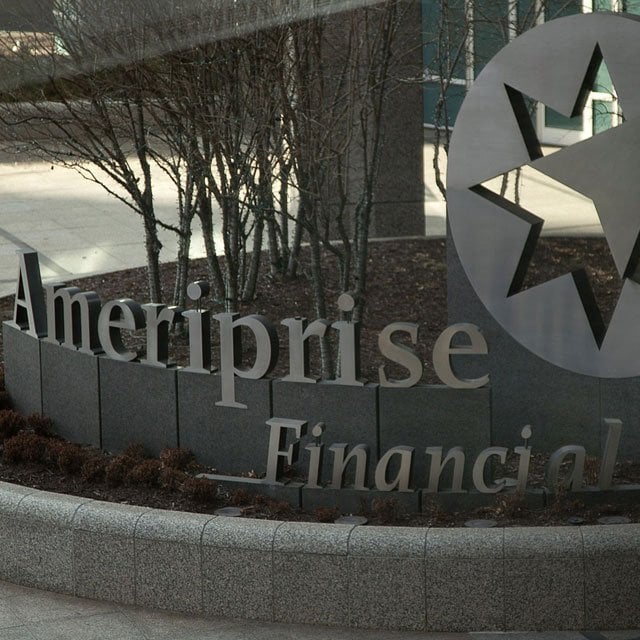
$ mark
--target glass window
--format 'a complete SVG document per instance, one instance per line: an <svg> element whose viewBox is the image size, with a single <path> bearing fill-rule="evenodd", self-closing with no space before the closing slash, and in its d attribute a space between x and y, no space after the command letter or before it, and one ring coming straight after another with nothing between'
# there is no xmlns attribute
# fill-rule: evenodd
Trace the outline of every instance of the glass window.
<svg viewBox="0 0 640 640"><path fill-rule="evenodd" d="M477 0L473 6L474 68L476 77L495 54L509 42L510 27L509 22L509 8L507 0Z"/></svg>
<svg viewBox="0 0 640 640"><path fill-rule="evenodd" d="M610 128L614 126L612 109L613 103L609 101L597 100L593 100L592 108L593 110L593 133L594 135Z"/></svg>
<svg viewBox="0 0 640 640"><path fill-rule="evenodd" d="M640 15L640 0L624 0L623 5L623 11L633 14Z"/></svg>
<svg viewBox="0 0 640 640"><path fill-rule="evenodd" d="M560 17L581 13L583 5L582 0L548 0L545 12L546 21Z"/></svg>
<svg viewBox="0 0 640 640"><path fill-rule="evenodd" d="M425 84L424 97L424 122L427 124L443 127L448 124L451 127L454 123L456 117L466 93L466 89L464 85L450 85L446 93L446 101L439 106L437 105L440 98L440 85L429 82Z"/></svg>
<svg viewBox="0 0 640 640"><path fill-rule="evenodd" d="M465 52L465 41L467 34L468 21L466 20L464 0L454 0L444 4L437 0L423 0L424 61L427 74L431 76L443 76L449 78L456 78L462 80L466 79Z"/></svg>
<svg viewBox="0 0 640 640"><path fill-rule="evenodd" d="M584 125L582 115L570 118L561 114L549 107L545 106L545 126L556 129L563 129L573 131L581 131Z"/></svg>

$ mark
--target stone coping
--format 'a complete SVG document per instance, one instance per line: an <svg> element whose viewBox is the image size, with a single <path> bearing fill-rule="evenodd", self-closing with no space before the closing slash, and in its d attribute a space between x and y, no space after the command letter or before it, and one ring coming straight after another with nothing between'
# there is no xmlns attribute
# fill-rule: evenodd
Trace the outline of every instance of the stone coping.
<svg viewBox="0 0 640 640"><path fill-rule="evenodd" d="M258 620L356 627L442 631L623 629L640 627L640 524L534 528L457 529L359 526L243 519L162 510L109 503L0 483L0 579L24 585L68 594L173 611Z"/></svg>

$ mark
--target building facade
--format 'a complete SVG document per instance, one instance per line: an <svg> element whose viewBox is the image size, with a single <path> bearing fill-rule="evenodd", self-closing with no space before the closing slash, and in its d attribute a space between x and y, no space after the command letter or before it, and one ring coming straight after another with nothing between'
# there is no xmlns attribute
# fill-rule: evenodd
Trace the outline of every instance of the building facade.
<svg viewBox="0 0 640 640"><path fill-rule="evenodd" d="M489 60L503 47L523 32L543 22L568 15L598 11L625 12L640 15L640 0L422 0L425 80L424 91L424 123L426 127L451 128L467 91ZM537 133L542 143L553 145L572 144L619 123L622 116L605 61L600 68L582 114L573 118L568 118L543 105L533 105Z"/></svg>

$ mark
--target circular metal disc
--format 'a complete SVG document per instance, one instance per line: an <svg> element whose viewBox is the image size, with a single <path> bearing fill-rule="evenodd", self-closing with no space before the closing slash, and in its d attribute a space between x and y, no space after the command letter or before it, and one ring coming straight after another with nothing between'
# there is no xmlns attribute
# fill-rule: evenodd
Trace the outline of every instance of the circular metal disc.
<svg viewBox="0 0 640 640"><path fill-rule="evenodd" d="M626 14L593 13L558 19L532 29L509 44L486 66L469 92L457 118L449 153L447 197L449 224L458 255L473 288L488 310L508 333L536 355L560 367L583 374L607 378L640 376L640 267L640 181L638 173L640 139L640 21ZM544 220L482 187L483 182L527 164L594 201L623 287L609 326L604 327L584 279L576 271L524 290L520 286ZM603 59L610 73L624 114L624 123L543 158L529 112L532 99L568 116L580 113L598 65Z"/></svg>

